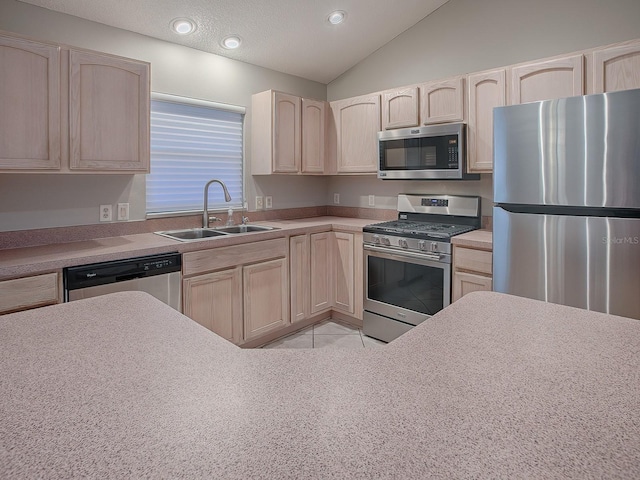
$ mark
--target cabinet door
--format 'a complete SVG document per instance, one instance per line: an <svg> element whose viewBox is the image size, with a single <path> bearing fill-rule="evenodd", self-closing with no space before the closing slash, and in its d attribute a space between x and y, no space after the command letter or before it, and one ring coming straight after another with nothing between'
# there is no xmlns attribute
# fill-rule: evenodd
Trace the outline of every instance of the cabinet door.
<svg viewBox="0 0 640 480"><path fill-rule="evenodd" d="M492 291L492 279L493 278L475 274L463 272L454 272L453 279L452 303L467 294L476 291Z"/></svg>
<svg viewBox="0 0 640 480"><path fill-rule="evenodd" d="M593 56L593 93L602 93L623 90L640 88L640 41L635 41L627 44L594 51Z"/></svg>
<svg viewBox="0 0 640 480"><path fill-rule="evenodd" d="M423 125L451 122L461 122L464 118L464 80L462 76L453 78L424 84L419 87L420 95L420 113L421 121Z"/></svg>
<svg viewBox="0 0 640 480"><path fill-rule="evenodd" d="M302 99L302 173L324 173L325 165L325 145L326 117L327 113L326 102L307 99Z"/></svg>
<svg viewBox="0 0 640 480"><path fill-rule="evenodd" d="M273 171L279 173L296 173L300 171L301 159L301 122L300 118L301 100L299 97L278 92L274 92L273 103L273 137L272 141L273 149Z"/></svg>
<svg viewBox="0 0 640 480"><path fill-rule="evenodd" d="M18 170L23 169L59 169L61 153L60 114L60 51L59 47L7 36L0 36L0 169Z"/></svg>
<svg viewBox="0 0 640 480"><path fill-rule="evenodd" d="M467 80L469 94L468 143L468 164L467 168L469 172L492 172L493 162L493 108L506 105L506 73L504 69L470 75Z"/></svg>
<svg viewBox="0 0 640 480"><path fill-rule="evenodd" d="M242 338L242 282L241 278L242 272L241 268L234 268L217 272L197 276L183 280L184 300L184 314L222 337L236 344L241 342Z"/></svg>
<svg viewBox="0 0 640 480"><path fill-rule="evenodd" d="M381 130L380 107L380 95L369 95L333 102L331 105L336 131L337 164L336 169L337 173L377 173L378 151L378 144L377 133Z"/></svg>
<svg viewBox="0 0 640 480"><path fill-rule="evenodd" d="M584 58L582 54L565 57L518 66L511 68L511 104L518 104L560 98L582 95L584 91Z"/></svg>
<svg viewBox="0 0 640 480"><path fill-rule="evenodd" d="M309 236L305 235L298 235L290 238L290 251L289 255L290 269L290 273L291 319L292 323L298 321L303 320L309 317L310 307L310 277Z"/></svg>
<svg viewBox="0 0 640 480"><path fill-rule="evenodd" d="M243 267L244 299L244 339L248 340L285 326L288 322L289 286L288 287L287 260L283 258Z"/></svg>
<svg viewBox="0 0 640 480"><path fill-rule="evenodd" d="M310 287L311 309L312 314L318 313L327 310L332 306L331 290L332 268L331 270L332 236L331 232L311 234L310 243Z"/></svg>
<svg viewBox="0 0 640 480"><path fill-rule="evenodd" d="M78 170L133 173L138 172L149 173L149 121L150 117L149 108L150 101L149 68L148 64L111 56L81 51L69 50L69 126L70 168Z"/></svg>
<svg viewBox="0 0 640 480"><path fill-rule="evenodd" d="M383 92L382 101L382 127L384 130L398 128L411 127L419 125L418 99L418 87L411 87L409 88L399 89Z"/></svg>
<svg viewBox="0 0 640 480"><path fill-rule="evenodd" d="M353 234L338 232L334 232L333 255L334 287L333 292L334 304L337 309L345 312L351 314L355 313L354 296L354 238Z"/></svg>

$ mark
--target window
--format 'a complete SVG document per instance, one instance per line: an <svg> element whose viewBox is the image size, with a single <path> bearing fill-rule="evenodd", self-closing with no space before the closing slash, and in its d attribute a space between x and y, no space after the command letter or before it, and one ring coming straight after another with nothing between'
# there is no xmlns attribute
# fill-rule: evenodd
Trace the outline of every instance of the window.
<svg viewBox="0 0 640 480"><path fill-rule="evenodd" d="M243 133L244 107L237 107L170 95L153 93L151 104L151 167L146 179L146 204L147 214L202 211L204 186L210 180L215 178L225 183L233 200L229 203L225 202L223 192L219 185L211 185L209 196L209 210L239 208L244 205L243 188Z"/></svg>

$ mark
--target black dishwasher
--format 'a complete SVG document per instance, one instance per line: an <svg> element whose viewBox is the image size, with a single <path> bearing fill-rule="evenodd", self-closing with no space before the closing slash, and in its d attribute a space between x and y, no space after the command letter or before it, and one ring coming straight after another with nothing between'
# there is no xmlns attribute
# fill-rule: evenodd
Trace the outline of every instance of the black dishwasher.
<svg viewBox="0 0 640 480"><path fill-rule="evenodd" d="M122 291L142 291L150 294L175 309L181 312L181 254L175 252L171 253L125 259L64 268L63 270L64 300L66 302Z"/></svg>

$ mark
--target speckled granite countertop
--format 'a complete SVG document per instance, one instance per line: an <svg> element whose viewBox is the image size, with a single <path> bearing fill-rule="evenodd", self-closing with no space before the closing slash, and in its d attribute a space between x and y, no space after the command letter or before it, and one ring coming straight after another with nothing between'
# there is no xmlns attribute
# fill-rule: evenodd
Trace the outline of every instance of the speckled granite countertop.
<svg viewBox="0 0 640 480"><path fill-rule="evenodd" d="M0 478L163 478L278 479L575 478L640 479L640 322L491 292L477 292L468 295L385 347L369 350L241 350L144 293L125 292L0 317Z"/></svg>
<svg viewBox="0 0 640 480"><path fill-rule="evenodd" d="M98 238L91 240L66 243L0 250L0 280L10 278L52 271L66 267L169 252L185 252L251 242L332 229L343 231L361 232L363 226L373 222L369 219L334 217L313 217L315 218L262 222L257 224L278 227L278 230L220 237L192 242L182 242L157 235L153 233L146 233L114 237Z"/></svg>
<svg viewBox="0 0 640 480"><path fill-rule="evenodd" d="M476 230L452 237L452 244L454 245L479 249L486 250L492 250L492 230Z"/></svg>

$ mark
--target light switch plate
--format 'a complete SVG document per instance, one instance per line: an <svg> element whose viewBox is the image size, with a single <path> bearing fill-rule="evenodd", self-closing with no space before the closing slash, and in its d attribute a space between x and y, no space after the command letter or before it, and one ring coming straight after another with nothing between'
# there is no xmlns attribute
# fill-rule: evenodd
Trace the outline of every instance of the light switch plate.
<svg viewBox="0 0 640 480"><path fill-rule="evenodd" d="M129 220L129 203L118 203L117 206L117 220L120 221L125 221Z"/></svg>
<svg viewBox="0 0 640 480"><path fill-rule="evenodd" d="M340 202L340 194L338 193L334 193L334 198L333 203L335 204L339 204Z"/></svg>
<svg viewBox="0 0 640 480"><path fill-rule="evenodd" d="M99 220L101 222L108 222L112 221L112 205L100 205L100 209Z"/></svg>
<svg viewBox="0 0 640 480"><path fill-rule="evenodd" d="M368 205L373 207L374 205L375 207L375 195L369 195L368 198Z"/></svg>
<svg viewBox="0 0 640 480"><path fill-rule="evenodd" d="M271 209L272 207L272 196L265 196L265 208L267 209Z"/></svg>

